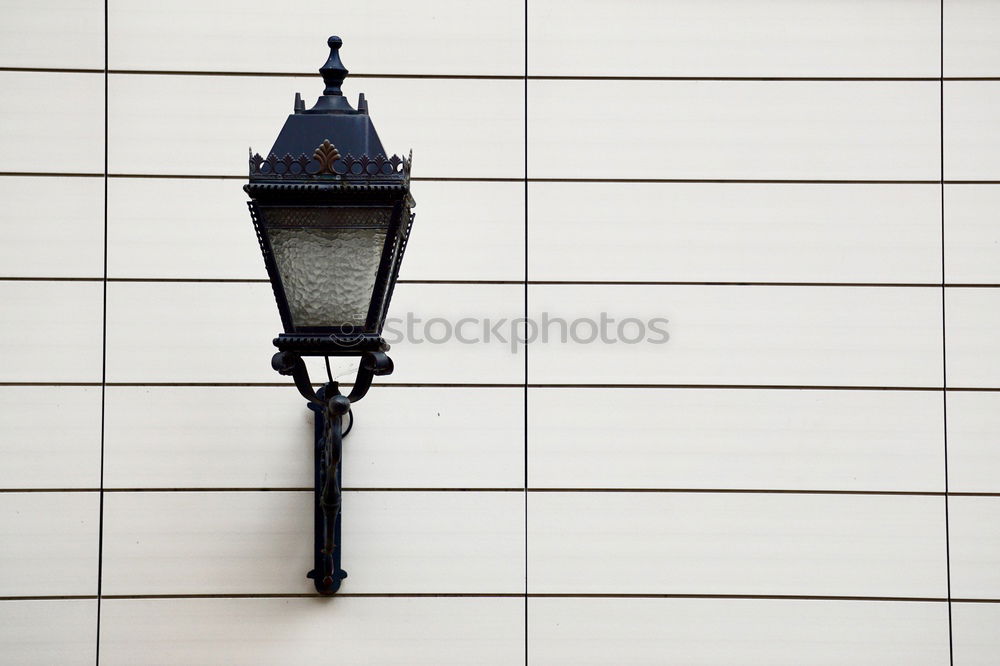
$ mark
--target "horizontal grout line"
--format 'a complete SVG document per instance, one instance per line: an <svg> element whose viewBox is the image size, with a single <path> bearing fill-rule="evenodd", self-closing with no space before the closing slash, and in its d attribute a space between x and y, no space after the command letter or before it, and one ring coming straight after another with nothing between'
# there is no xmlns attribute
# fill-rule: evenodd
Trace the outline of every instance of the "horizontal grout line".
<svg viewBox="0 0 1000 666"><path fill-rule="evenodd" d="M53 595L49 596L45 595L26 595L24 596L0 596L0 602L7 601L46 601L69 600L97 600L97 595Z"/></svg>
<svg viewBox="0 0 1000 666"><path fill-rule="evenodd" d="M956 491L856 490L814 489L719 488L638 488L548 487L343 487L343 492L366 493L508 493L584 494L599 493L624 494L761 494L784 495L842 495L865 496L958 497L1000 497L1000 492ZM106 493L207 493L290 492L305 493L314 491L313 487L163 487L111 488L0 488L0 494L37 493L94 493L102 491Z"/></svg>
<svg viewBox="0 0 1000 666"><path fill-rule="evenodd" d="M637 593L633 594L625 593L528 593L529 598L605 599L708 599L731 600L792 600L815 601L877 601L900 602L948 602L946 597L902 597L880 596L826 595L816 595L714 594L680 593L675 594Z"/></svg>
<svg viewBox="0 0 1000 666"><path fill-rule="evenodd" d="M669 184L721 184L860 185L1000 185L1000 180L922 180L864 179L737 179L715 178L577 178L507 177L427 177L413 176L411 182L463 182L564 183L598 184L602 183ZM248 175L218 174L162 174L140 173L109 173L107 178L128 179L187 179L248 180ZM104 178L104 173L69 172L0 171L0 177L73 177Z"/></svg>
<svg viewBox="0 0 1000 666"><path fill-rule="evenodd" d="M105 386L116 387L244 387L253 388L290 387L294 388L294 382L230 383L213 383L209 384L196 382L185 383L177 382L148 383L138 382L133 383L125 382L106 382ZM401 383L377 382L371 387L400 388L522 388L524 384L512 383L435 383L431 382L423 383ZM353 382L349 381L338 382L341 387L353 387ZM314 382L312 386L317 387L323 386L324 382Z"/></svg>
<svg viewBox="0 0 1000 666"><path fill-rule="evenodd" d="M75 178L104 178L104 173L67 172L41 172L19 171L0 171L0 177L38 177Z"/></svg>
<svg viewBox="0 0 1000 666"><path fill-rule="evenodd" d="M111 69L108 74L128 75L183 76L255 77L279 78L304 77L312 78L317 76L317 70L305 71L268 72L239 71L157 70ZM355 72L351 71L349 75L350 79L433 79L456 80L510 80L521 81L525 77L516 75L482 74L451 74L395 73L377 73ZM935 82L940 79L927 79Z"/></svg>
<svg viewBox="0 0 1000 666"><path fill-rule="evenodd" d="M350 78L393 79L494 80L501 80L604 81L699 81L826 82L908 82L997 81L1000 77L871 76L718 76L714 75L692 76L668 75L560 75L540 74L534 75L411 73L352 73ZM316 71L283 71L171 70L139 69L108 69L107 74L119 75L250 77L316 77ZM104 74L105 69L82 68L17 67L0 67L0 71L17 72Z"/></svg>
<svg viewBox="0 0 1000 666"><path fill-rule="evenodd" d="M945 283L923 282L819 282L797 281L714 281L672 280L652 281L630 280L530 280L525 283L531 285L556 286L777 286L800 287L895 287L909 288L976 287L986 288L1000 287L1000 283ZM514 284L524 284L524 282L514 282Z"/></svg>
<svg viewBox="0 0 1000 666"><path fill-rule="evenodd" d="M414 182L500 182L523 183L525 178L511 177L427 177L411 176L410 180Z"/></svg>
<svg viewBox="0 0 1000 666"><path fill-rule="evenodd" d="M154 283L231 283L250 284L267 283L270 281L266 278L119 278L109 277L106 282L113 283L143 283L147 282ZM98 279L103 281L103 277Z"/></svg>
<svg viewBox="0 0 1000 666"><path fill-rule="evenodd" d="M154 487L118 488L106 486L102 488L0 488L0 493L90 493L102 491L106 493L215 493L274 492L314 492L314 487ZM457 492L464 493L487 492L525 492L523 487L349 487L341 488L345 492Z"/></svg>
<svg viewBox="0 0 1000 666"><path fill-rule="evenodd" d="M520 493L524 492L524 487L430 487L426 488L416 487L355 487L345 486L342 491L359 492L464 492L513 492ZM308 489L312 491L313 487Z"/></svg>
<svg viewBox="0 0 1000 666"><path fill-rule="evenodd" d="M541 80L624 81L717 81L810 82L926 82L971 81L998 81L1000 77L943 77L932 76L924 77L916 76L908 77L876 76L844 76L840 77L826 76L704 76L655 75L644 76L638 75L528 75L527 80ZM526 77L513 77L521 80Z"/></svg>
<svg viewBox="0 0 1000 666"><path fill-rule="evenodd" d="M221 175L199 174L134 174L124 173L112 174L108 173L108 178L135 179L197 179L201 180L208 179L231 180L248 180L248 175Z"/></svg>
<svg viewBox="0 0 1000 666"><path fill-rule="evenodd" d="M736 179L714 178L554 178L535 177L526 179L528 182L541 183L686 183L695 184L699 183L732 184L848 184L897 185L902 184L925 185L941 185L941 180L928 180L918 179L904 180L882 179Z"/></svg>
<svg viewBox="0 0 1000 666"><path fill-rule="evenodd" d="M946 388L939 386L872 386L816 385L801 385L701 384L582 384L560 383L528 383L528 388L545 389L696 389L716 390L720 389L735 390L808 390L831 391L897 391L940 392L946 390L950 392L989 392L1000 391L1000 388L986 387L956 387L950 386Z"/></svg>
<svg viewBox="0 0 1000 666"><path fill-rule="evenodd" d="M183 488L110 488L104 486L104 492L130 493L159 492L157 493L188 492L314 492L314 487L231 487ZM365 487L354 487L346 486L341 489L345 492L519 492L523 492L524 488L481 487Z"/></svg>
<svg viewBox="0 0 1000 666"><path fill-rule="evenodd" d="M166 70L144 69L108 69L107 74L114 75L173 76L267 78L318 77L317 70L307 71L237 71L215 70ZM349 75L351 79L429 79L514 80L519 81L525 78L519 75L461 74L439 74L369 73L352 71ZM15 67L0 67L0 71L14 72L103 74L105 69L76 68ZM937 81L940 79L932 78L926 80Z"/></svg>
<svg viewBox="0 0 1000 666"><path fill-rule="evenodd" d="M6 66L0 66L0 72L14 72L37 73L73 73L96 74L103 74L105 70L102 68L65 68L43 67L28 67Z"/></svg>
<svg viewBox="0 0 1000 666"><path fill-rule="evenodd" d="M48 387L52 388L67 387L98 387L102 386L102 382L26 382L0 381L0 387Z"/></svg>
<svg viewBox="0 0 1000 666"><path fill-rule="evenodd" d="M975 387L907 386L851 386L829 385L751 385L729 384L626 384L528 383L526 387L537 389L641 389L774 390L868 391L967 392L999 392L1000 387ZM290 382L113 382L35 382L0 381L0 386L15 387L94 387L98 386L119 387L180 387L203 388L282 388L294 386ZM524 383L459 383L437 382L378 382L372 387L397 388L525 388ZM353 386L352 382L339 382L342 387ZM320 387L323 383L315 382L313 386Z"/></svg>
<svg viewBox="0 0 1000 666"><path fill-rule="evenodd" d="M346 598L495 598L562 599L668 599L814 601L853 601L947 603L948 599L940 597L900 597L854 596L706 594L686 593L671 594L557 593L382 593L356 593L340 592L335 597ZM246 594L231 593L227 594L172 594L128 595L102 595L101 599L120 600L136 600L261 599L324 598L314 593L274 593ZM0 596L0 600L9 602L28 601L95 600L97 595L26 595L22 596ZM953 598L951 603L980 604L998 604L1000 600L995 598Z"/></svg>
<svg viewBox="0 0 1000 666"><path fill-rule="evenodd" d="M191 594L123 595L102 595L102 599L129 600L188 599L252 599L313 598L322 599L331 597L324 597L315 593L277 593L245 594L221 593L219 594ZM350 593L338 592L334 598L433 598L524 598L524 593L444 593L430 592L424 593Z"/></svg>
<svg viewBox="0 0 1000 666"><path fill-rule="evenodd" d="M358 593L342 592L337 594L337 598L511 598L546 599L621 599L762 600L787 601L857 601L890 602L945 603L949 600L943 597L864 596L856 595L803 595L663 593L521 593L402 592L398 593L386 592ZM216 594L121 594L101 595L101 599L120 600L187 600L210 599L267 599L324 598L314 593L220 593ZM70 600L97 600L97 595L36 595L26 596L1 596L0 601L47 601ZM980 603L991 604L1000 603L1000 598L951 598L952 603Z"/></svg>
<svg viewBox="0 0 1000 666"><path fill-rule="evenodd" d="M1000 283L968 283L892 282L806 282L784 281L689 281L589 280L527 280L415 279L399 279L398 284L439 285L492 285L567 286L686 286L817 287L900 288L974 288L991 289L1000 288ZM105 281L113 283L248 284L266 284L270 281L265 278L172 278L150 277L110 277ZM105 282L103 277L27 276L0 276L0 282Z"/></svg>
<svg viewBox="0 0 1000 666"><path fill-rule="evenodd" d="M861 490L805 489L763 489L747 488L743 489L729 488L712 489L706 488L528 488L527 492L550 493L608 493L625 494L629 493L644 494L791 494L814 495L862 495L881 496L886 495L897 496L945 496L944 491L895 491ZM986 494L990 496L1000 496L999 492Z"/></svg>
<svg viewBox="0 0 1000 666"><path fill-rule="evenodd" d="M105 278L99 277L81 277L37 276L0 276L0 281L15 282L103 282Z"/></svg>
<svg viewBox="0 0 1000 666"><path fill-rule="evenodd" d="M21 387L94 387L98 386L140 388L148 387L153 388L181 387L186 388L285 388L294 387L294 382L128 382L22 382L0 381L0 386ZM383 387L390 388L523 388L523 384L510 383L394 383L381 382L373 384L373 388ZM340 387L354 386L352 381L340 381ZM317 388L323 386L323 382L313 382L313 386Z"/></svg>
<svg viewBox="0 0 1000 666"><path fill-rule="evenodd" d="M0 493L7 493L11 494L22 493L93 493L100 492L101 488L93 488L0 488Z"/></svg>

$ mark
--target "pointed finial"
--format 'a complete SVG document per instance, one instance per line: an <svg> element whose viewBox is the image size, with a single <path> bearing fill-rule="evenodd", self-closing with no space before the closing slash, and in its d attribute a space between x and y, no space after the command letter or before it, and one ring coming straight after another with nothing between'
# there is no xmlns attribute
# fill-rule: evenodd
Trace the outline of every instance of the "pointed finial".
<svg viewBox="0 0 1000 666"><path fill-rule="evenodd" d="M333 95L342 96L341 86L347 75L348 71L340 60L339 51L343 43L342 39L337 36L331 36L328 40L328 44L331 50L329 58L326 62L319 70L324 80L326 87L324 91L324 95Z"/></svg>

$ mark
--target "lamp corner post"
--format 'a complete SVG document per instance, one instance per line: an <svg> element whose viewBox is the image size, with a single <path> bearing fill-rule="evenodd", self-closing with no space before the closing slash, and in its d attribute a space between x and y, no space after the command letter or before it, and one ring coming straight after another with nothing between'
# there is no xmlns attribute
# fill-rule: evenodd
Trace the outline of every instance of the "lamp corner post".
<svg viewBox="0 0 1000 666"><path fill-rule="evenodd" d="M323 93L309 110L296 92L293 108L266 158L251 150L249 160L248 205L284 330L273 341L278 350L272 358L272 369L290 378L315 414L314 509L314 569L308 574L320 595L334 594L347 574L341 567L342 441L353 425L351 405L365 396L375 376L389 375L394 369L381 334L414 217L414 201L409 190L411 158L387 157L369 115L363 92L355 109L340 90L348 72L340 58L341 38L329 37L330 56L319 70L325 85ZM358 374L347 396L333 379L315 391L304 358L311 356L361 357Z"/></svg>

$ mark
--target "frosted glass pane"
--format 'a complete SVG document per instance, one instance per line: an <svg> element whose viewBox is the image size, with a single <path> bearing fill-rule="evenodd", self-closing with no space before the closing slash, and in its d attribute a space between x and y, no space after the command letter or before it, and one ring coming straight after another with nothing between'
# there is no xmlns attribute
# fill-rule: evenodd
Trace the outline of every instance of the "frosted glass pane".
<svg viewBox="0 0 1000 666"><path fill-rule="evenodd" d="M330 208L269 208L261 211L274 256L283 284L294 326L365 326L392 209Z"/></svg>

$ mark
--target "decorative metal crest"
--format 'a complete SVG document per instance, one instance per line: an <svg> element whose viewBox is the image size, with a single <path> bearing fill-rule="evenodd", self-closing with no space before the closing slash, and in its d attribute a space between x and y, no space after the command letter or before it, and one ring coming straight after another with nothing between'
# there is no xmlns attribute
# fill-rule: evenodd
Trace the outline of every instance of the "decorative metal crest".
<svg viewBox="0 0 1000 666"><path fill-rule="evenodd" d="M328 173L335 174L334 166L334 162L343 159L338 149L330 143L329 139L325 139L321 145L314 151L313 157L319 162L320 168L317 173Z"/></svg>
<svg viewBox="0 0 1000 666"><path fill-rule="evenodd" d="M394 181L401 179L408 180L412 162L412 150L408 159L395 155L389 158L381 154L371 157L367 155L356 157L350 154L343 156L329 140L324 140L322 144L315 149L311 157L304 154L294 157L290 154L280 157L271 152L266 159L251 149L249 160L249 172L251 179L310 179L357 180L368 181L386 179Z"/></svg>

